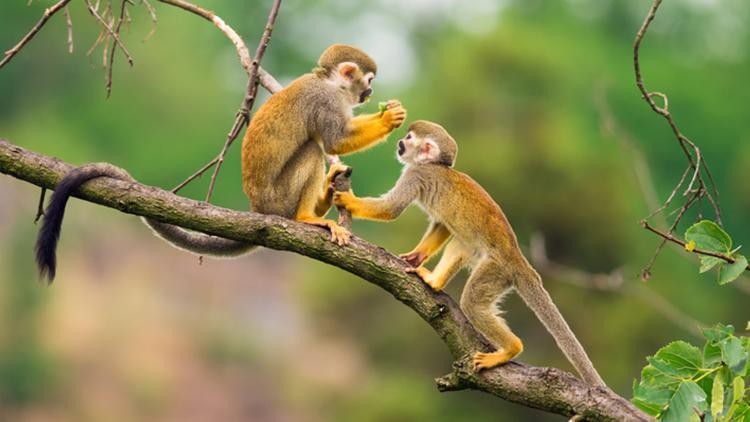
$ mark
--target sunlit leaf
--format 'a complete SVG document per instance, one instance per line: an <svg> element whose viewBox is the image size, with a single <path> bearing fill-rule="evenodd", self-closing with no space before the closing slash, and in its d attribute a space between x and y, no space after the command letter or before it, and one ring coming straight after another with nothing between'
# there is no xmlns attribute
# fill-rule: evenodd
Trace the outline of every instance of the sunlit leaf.
<svg viewBox="0 0 750 422"><path fill-rule="evenodd" d="M712 388L711 397L711 415L715 420L722 411L724 406L724 388L722 383L720 379L714 379Z"/></svg>
<svg viewBox="0 0 750 422"><path fill-rule="evenodd" d="M707 220L703 220L686 229L685 238L688 242L694 241L697 248L717 252L726 253L731 251L732 247L732 241L729 235L717 224L712 221Z"/></svg>
<svg viewBox="0 0 750 422"><path fill-rule="evenodd" d="M687 421L700 420L696 410L700 412L705 411L707 407L706 400L706 394L694 381L686 381L681 383L674 395L670 400L668 406L661 419L668 422L683 422Z"/></svg>
<svg viewBox="0 0 750 422"><path fill-rule="evenodd" d="M722 285L726 284L735 280L744 272L747 266L747 260L744 256L737 254L739 255L735 255L735 262L731 264L726 264L720 268L718 284Z"/></svg>

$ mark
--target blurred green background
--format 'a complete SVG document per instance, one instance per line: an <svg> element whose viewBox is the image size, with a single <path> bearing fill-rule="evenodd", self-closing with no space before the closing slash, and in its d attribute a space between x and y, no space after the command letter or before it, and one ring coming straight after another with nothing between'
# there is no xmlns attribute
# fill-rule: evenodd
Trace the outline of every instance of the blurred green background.
<svg viewBox="0 0 750 422"><path fill-rule="evenodd" d="M438 393L432 381L452 368L447 350L424 322L384 292L347 273L297 255L266 250L238 260L198 260L157 240L136 218L76 200L70 203L60 246L58 278L50 289L37 282L31 250L37 227L32 224L39 189L5 176L0 177L0 420L42 421L219 420L305 421L494 420L563 420L477 392ZM375 56L380 68L373 101L364 108L373 112L378 101L400 98L412 118L440 121L461 145L456 167L477 179L503 207L525 248L535 232L544 236L549 259L582 272L542 271L549 291L609 385L627 398L646 356L673 339L695 341L695 322L747 325L750 279L718 288L713 274L697 275L697 260L676 249L666 248L645 285L637 277L659 242L636 223L650 211L634 170L641 150L651 171L658 200L665 198L685 168L684 157L664 122L638 97L632 70L632 40L651 2L645 0L491 1L428 0L408 1L285 0L263 66L284 83L311 69L319 53L332 42L357 44ZM67 54L65 17L59 14L0 74L0 135L21 146L74 163L108 161L125 168L141 182L171 189L218 152L244 94L245 78L232 45L211 24L186 12L153 1L159 18L155 34L145 43L152 21L138 0L123 38L136 60L133 69L116 53L112 98L106 101L100 48L85 55L100 31L80 0L71 5L76 52ZM670 109L684 132L700 145L719 185L726 226L738 245L749 242L750 185L745 182L750 164L749 3L741 0L666 0L642 48L642 63L647 87L670 94ZM526 344L522 362L571 369L539 322L514 295L505 301L506 318ZM354 188L359 195L377 195L390 188L400 173L393 153L401 128L384 145L344 160L355 167ZM355 233L396 253L410 250L427 224L419 209L412 209L390 225L356 222ZM255 47L271 1L205 1L200 4L217 12ZM9 48L23 36L52 1L13 0L0 2L0 48ZM213 197L218 205L245 210L248 204L240 185L239 147L232 148ZM605 291L584 287L589 274L617 271L623 276L623 286ZM183 194L202 199L209 178L204 176ZM457 298L466 273L447 290Z"/></svg>

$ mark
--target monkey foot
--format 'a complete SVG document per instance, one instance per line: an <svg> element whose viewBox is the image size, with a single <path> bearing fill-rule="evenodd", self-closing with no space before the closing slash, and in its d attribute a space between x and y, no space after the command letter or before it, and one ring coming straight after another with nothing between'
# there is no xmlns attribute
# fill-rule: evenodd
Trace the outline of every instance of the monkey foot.
<svg viewBox="0 0 750 422"><path fill-rule="evenodd" d="M400 258L405 261L410 265L415 268L419 267L427 258L427 254L420 252L411 252L399 255Z"/></svg>
<svg viewBox="0 0 750 422"><path fill-rule="evenodd" d="M472 359L472 367L475 373L485 369L493 368L508 362L514 356L511 356L506 352L500 350L490 353L485 353L481 352L475 353Z"/></svg>
<svg viewBox="0 0 750 422"><path fill-rule="evenodd" d="M406 269L406 273L411 273L417 275L422 281L433 289L433 290L438 292L442 290L445 284L438 284L432 280L432 272L426 268L422 267L418 267L416 268L410 268Z"/></svg>
<svg viewBox="0 0 750 422"><path fill-rule="evenodd" d="M316 218L299 218L298 221L309 224L329 229L331 233L331 240L335 243L341 246L347 245L350 240L351 234L348 230L331 220Z"/></svg>

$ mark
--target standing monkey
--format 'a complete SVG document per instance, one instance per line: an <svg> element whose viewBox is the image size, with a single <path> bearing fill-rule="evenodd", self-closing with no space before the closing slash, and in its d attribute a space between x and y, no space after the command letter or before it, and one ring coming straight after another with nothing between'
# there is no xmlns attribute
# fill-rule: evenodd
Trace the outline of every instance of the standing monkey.
<svg viewBox="0 0 750 422"><path fill-rule="evenodd" d="M331 206L333 178L344 168L334 164L326 175L324 155L343 155L363 150L382 141L406 119L406 111L397 100L390 100L384 112L353 117L353 108L364 103L373 92L372 85L377 69L374 60L359 48L336 43L322 53L313 72L302 76L272 96L255 113L246 132L242 147L242 166L243 188L255 212L277 215L330 229L332 241L340 245L348 243L351 234L335 222L323 218ZM36 259L41 274L54 279L56 265L55 252L66 202L71 194L89 180L103 176L132 181L125 171L106 164L90 164L75 169L61 181L50 201L36 244ZM148 219L143 220L156 234L174 246L194 253L216 256L237 256L250 252L256 245L184 230L179 227Z"/></svg>
<svg viewBox="0 0 750 422"><path fill-rule="evenodd" d="M436 292L442 290L462 266L470 266L472 271L461 297L460 306L470 321L497 349L491 353L476 352L473 357L473 367L475 371L504 364L523 351L523 343L497 314L497 304L512 287L517 291L555 339L559 347L585 381L596 386L605 385L580 344L544 288L540 277L521 253L514 233L501 209L483 189L470 177L452 168L457 152L457 144L441 125L425 121L416 121L410 125L407 136L398 142L398 158L405 166L401 177L390 191L378 198L357 198L350 192L334 192L334 203L346 207L356 219L391 220L399 216L410 203L417 202L431 218L430 227L414 250L401 256L414 267L408 271L415 273ZM440 261L432 272L421 265L448 241Z"/></svg>

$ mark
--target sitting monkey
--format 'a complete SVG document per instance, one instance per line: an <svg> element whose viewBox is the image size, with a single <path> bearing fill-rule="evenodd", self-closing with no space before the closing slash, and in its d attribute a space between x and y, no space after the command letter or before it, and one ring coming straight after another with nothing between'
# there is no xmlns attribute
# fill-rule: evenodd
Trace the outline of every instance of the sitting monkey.
<svg viewBox="0 0 750 422"><path fill-rule="evenodd" d="M401 177L390 191L378 198L356 198L352 192L334 192L334 204L346 207L356 219L391 220L399 216L408 205L415 201L431 218L430 227L414 250L401 257L414 267L409 271L415 273L434 290L441 291L462 266L470 266L472 271L461 297L460 307L474 326L497 348L491 353L476 352L473 357L473 369L477 371L506 363L523 351L522 342L510 329L504 320L498 316L496 306L509 289L514 288L553 336L560 348L585 381L594 386L604 386L604 383L543 286L540 277L520 251L515 234L501 209L483 188L468 176L452 168L457 152L457 144L444 128L437 124L425 121L416 121L410 125L406 137L398 142L398 158L405 166ZM441 259L432 272L421 265L450 238Z"/></svg>

